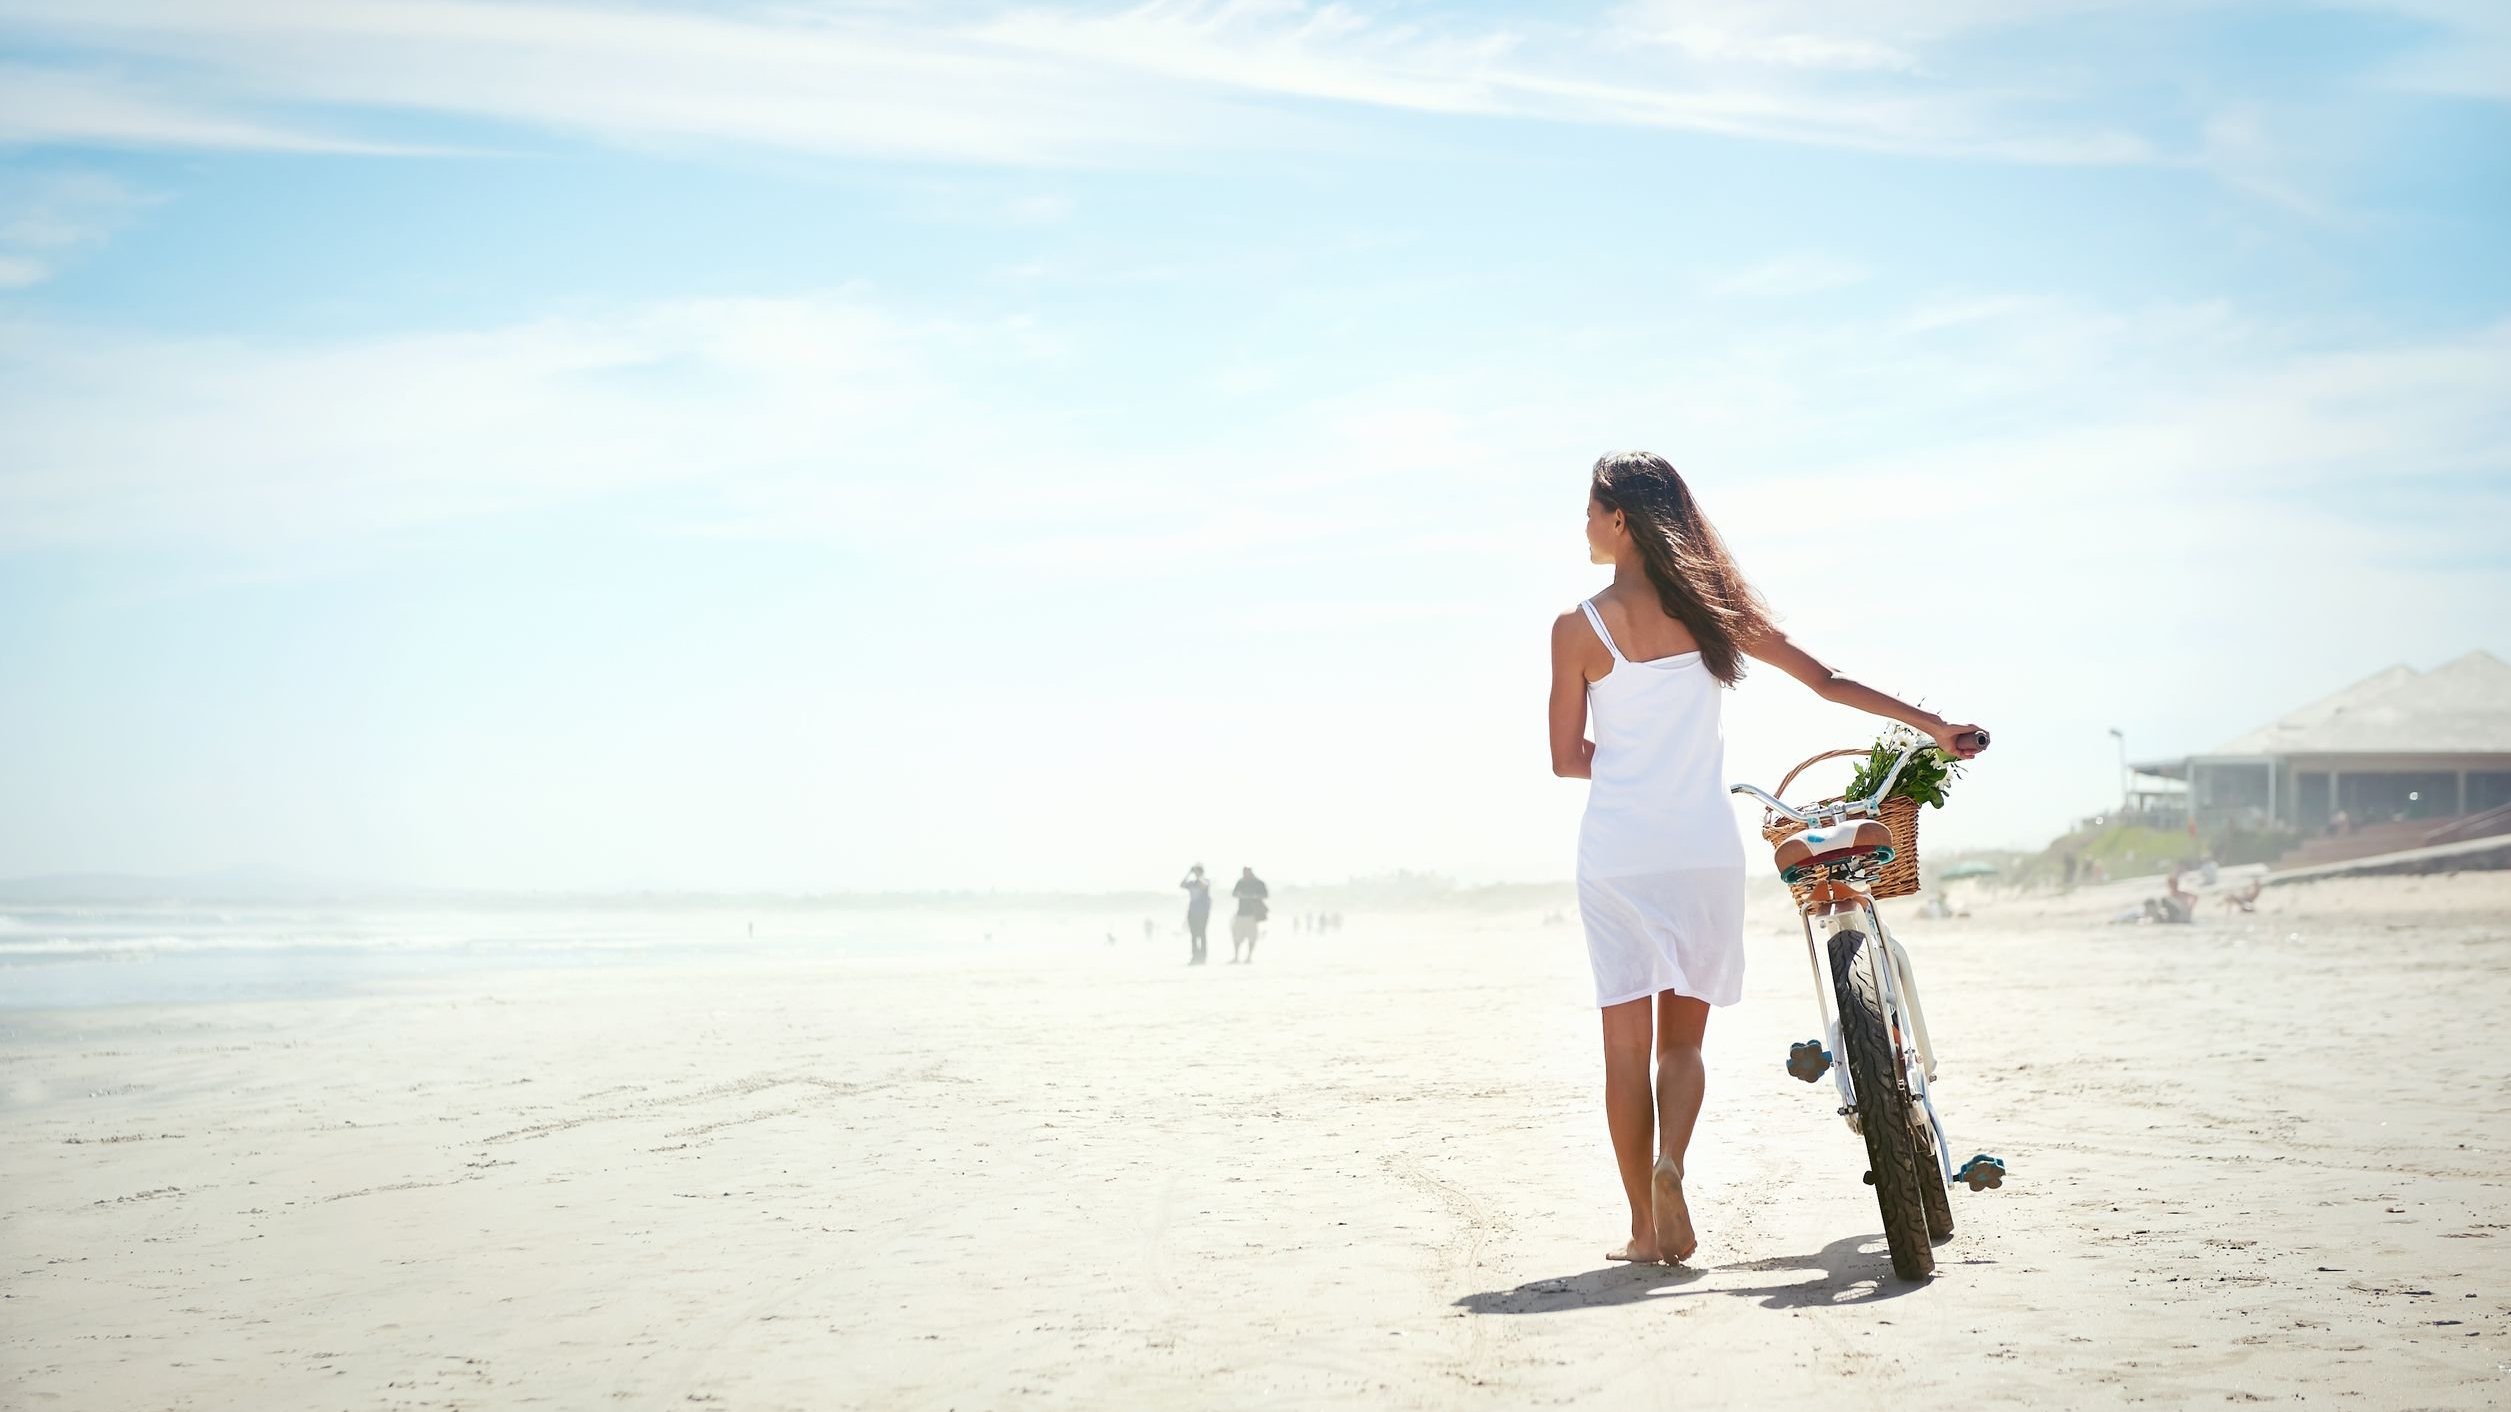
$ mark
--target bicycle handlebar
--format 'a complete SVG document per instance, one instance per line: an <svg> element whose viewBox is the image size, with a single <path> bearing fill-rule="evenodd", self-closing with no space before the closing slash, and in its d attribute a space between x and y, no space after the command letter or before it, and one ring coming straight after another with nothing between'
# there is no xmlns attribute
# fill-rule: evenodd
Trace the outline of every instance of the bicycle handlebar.
<svg viewBox="0 0 2511 1412"><path fill-rule="evenodd" d="M1899 775L1918 751L1933 747L1931 742L1914 743L1903 750L1875 792L1863 800L1845 800L1836 805L1808 813L1787 804L1755 786L1748 784L1737 784L1730 787L1730 793L1749 795L1761 801L1768 810L1797 822L1811 826L1822 820L1844 818L1855 812L1873 813L1889 795ZM1966 738L1975 745L1977 751L1983 751L1989 746L1989 732L1978 729Z"/></svg>

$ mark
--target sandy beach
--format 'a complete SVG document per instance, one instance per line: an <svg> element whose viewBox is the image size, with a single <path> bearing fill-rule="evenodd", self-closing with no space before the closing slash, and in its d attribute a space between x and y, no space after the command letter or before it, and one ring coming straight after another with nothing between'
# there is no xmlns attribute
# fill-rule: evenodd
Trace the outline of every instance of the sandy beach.
<svg viewBox="0 0 2511 1412"><path fill-rule="evenodd" d="M1326 937L1275 929L1255 966L1184 969L1182 942L1050 948L1009 958L825 957L735 948L605 966L418 975L347 993L273 1001L0 1012L0 1407L59 1409L244 1408L1757 1407L1848 1394L1880 1406L2294 1403L2371 1408L2484 1408L2511 1396L2511 959L2511 874L2322 883L2269 890L2251 917L2209 907L2197 928L2110 926L2104 894L1977 905L1968 919L1899 922L1920 966L1954 1142L2010 1161L2006 1190L1954 1198L1958 1229L1929 1285L1891 1280L1858 1148L1818 1089L1781 1073L1787 1043L1812 1031L1810 984L1790 918L1757 912L1748 998L1710 1026L1710 1093L1690 1178L1704 1243L1692 1269L1606 1267L1622 1216L1601 1120L1597 1044L1576 928L1533 915L1361 915Z"/></svg>

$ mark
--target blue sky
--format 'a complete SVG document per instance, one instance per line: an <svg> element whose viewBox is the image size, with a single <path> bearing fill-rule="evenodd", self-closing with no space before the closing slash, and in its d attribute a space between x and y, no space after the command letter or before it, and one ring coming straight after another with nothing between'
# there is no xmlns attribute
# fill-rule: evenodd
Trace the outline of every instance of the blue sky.
<svg viewBox="0 0 2511 1412"><path fill-rule="evenodd" d="M1489 879L1564 876L1580 791L1544 773L1540 714L1546 621L1598 584L1577 537L1585 466L1602 450L1644 444L1682 464L1798 637L1851 671L1997 728L2001 743L1930 837L2030 845L2109 798L2114 724L2141 754L2200 748L2385 665L2510 649L2511 15L2489 4L1834 3L918 5L0 0L0 722L0 873L270 866L383 881L509 887L1158 886L1190 859L1318 880L1406 865ZM1756 779L1864 728L1764 672L1730 703L1731 770Z"/></svg>

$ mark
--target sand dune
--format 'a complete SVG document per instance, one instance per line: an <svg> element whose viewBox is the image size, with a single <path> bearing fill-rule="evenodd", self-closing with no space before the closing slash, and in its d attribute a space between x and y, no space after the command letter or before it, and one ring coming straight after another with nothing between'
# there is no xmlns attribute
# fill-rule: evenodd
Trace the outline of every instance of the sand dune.
<svg viewBox="0 0 2511 1412"><path fill-rule="evenodd" d="M1621 1216L1598 1107L1596 1042L1575 929L1510 918L1356 916L1335 936L1273 935L1254 968L1183 969L1181 945L1048 949L983 965L731 952L636 965L424 977L337 999L1 1015L0 1406L33 1408L662 1407L778 1408L1775 1406L1794 1396L2067 1407L2267 1401L2378 1408L2502 1406L2511 1387L2511 1068L2498 1041L2511 1011L2511 875L2296 886L2191 929L2111 927L2090 898L1987 906L1967 920L1906 924L1945 1061L1940 1090L1957 1144L2009 1158L2006 1191L1955 1197L1960 1229L1931 1285L1892 1282L1854 1138L1779 1062L1812 1025L1807 970L1783 916L1758 915L1749 999L1711 1025L1711 1096L1689 1180L1704 1241L1694 1270L1606 1268Z"/></svg>

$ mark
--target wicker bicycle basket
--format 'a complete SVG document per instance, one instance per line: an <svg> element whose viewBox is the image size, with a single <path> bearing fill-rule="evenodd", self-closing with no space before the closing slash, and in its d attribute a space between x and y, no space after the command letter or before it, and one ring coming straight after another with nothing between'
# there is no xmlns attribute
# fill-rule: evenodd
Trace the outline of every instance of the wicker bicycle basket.
<svg viewBox="0 0 2511 1412"><path fill-rule="evenodd" d="M1878 815L1892 836L1895 857L1881 869L1871 892L1878 899L1909 897L1920 892L1919 841L1919 801L1897 796L1883 801ZM1852 756L1862 757L1870 753L1863 749L1841 749L1818 754L1790 770L1774 793L1784 799L1787 788L1802 771L1825 760ZM1762 835L1773 846L1808 826L1764 811ZM1791 891L1800 906L1809 900L1814 886L1810 882L1791 885ZM1807 812L1840 804L1845 796L1837 796L1803 807Z"/></svg>

